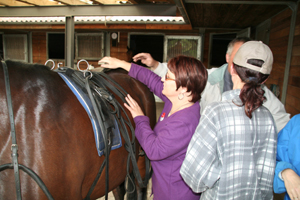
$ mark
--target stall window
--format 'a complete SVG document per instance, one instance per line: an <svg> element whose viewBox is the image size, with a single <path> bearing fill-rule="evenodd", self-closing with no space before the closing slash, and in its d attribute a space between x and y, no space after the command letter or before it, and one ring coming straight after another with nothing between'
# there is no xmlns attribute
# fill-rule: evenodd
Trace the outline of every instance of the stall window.
<svg viewBox="0 0 300 200"><path fill-rule="evenodd" d="M141 33L130 33L129 36L130 45L129 46L130 48L133 52L133 56L139 53L146 52L146 53L150 53L152 57L156 60L160 62L163 62L163 50L164 36L163 34L159 34L153 33L155 34ZM142 64L139 60L138 64L141 65L145 66L146 65Z"/></svg>
<svg viewBox="0 0 300 200"><path fill-rule="evenodd" d="M201 37L199 36L165 36L164 47L165 45L164 62L168 62L169 59L174 57L178 55L182 55L194 57L200 60L201 51L200 46L201 48Z"/></svg>
<svg viewBox="0 0 300 200"><path fill-rule="evenodd" d="M225 57L227 50L228 45L235 37L236 39L237 34L235 33L215 34L211 34L210 39L209 58L209 63L208 68L219 67L225 63L226 63L226 57Z"/></svg>
<svg viewBox="0 0 300 200"><path fill-rule="evenodd" d="M65 57L65 34L63 33L48 33L47 36L47 43L48 59L64 59Z"/></svg>
<svg viewBox="0 0 300 200"><path fill-rule="evenodd" d="M15 60L27 62L28 60L27 41L27 35L25 34L4 34L3 37L3 55L5 60L11 59L9 60Z"/></svg>
<svg viewBox="0 0 300 200"><path fill-rule="evenodd" d="M103 33L89 33L91 34L83 33L77 33L76 36L76 57L77 59L96 60L103 57L104 55L104 37Z"/></svg>

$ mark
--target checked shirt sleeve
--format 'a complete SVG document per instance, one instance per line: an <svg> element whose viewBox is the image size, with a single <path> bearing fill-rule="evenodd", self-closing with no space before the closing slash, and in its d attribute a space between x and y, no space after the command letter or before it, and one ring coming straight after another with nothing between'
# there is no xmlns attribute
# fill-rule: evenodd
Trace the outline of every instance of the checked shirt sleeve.
<svg viewBox="0 0 300 200"><path fill-rule="evenodd" d="M184 161L181 167L180 173L184 180L191 188L195 192L202 192L209 188L213 187L219 178L221 170L221 165L218 154L217 149L217 129L216 124L211 120L213 117L211 110L207 108L201 117L200 122L194 134L188 147L188 150Z"/></svg>

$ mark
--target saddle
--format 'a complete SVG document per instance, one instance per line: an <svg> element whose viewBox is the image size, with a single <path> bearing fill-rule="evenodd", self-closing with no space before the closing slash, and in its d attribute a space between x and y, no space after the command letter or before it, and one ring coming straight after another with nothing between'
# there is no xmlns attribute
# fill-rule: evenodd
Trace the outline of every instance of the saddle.
<svg viewBox="0 0 300 200"><path fill-rule="evenodd" d="M86 111L91 121L94 132L96 146L99 156L102 156L104 154L105 144L105 138L107 138L109 144L109 148L112 150L116 149L122 146L122 144L118 122L115 115L115 111L120 109L116 106L113 111L111 105L115 106L114 99L113 95L108 91L103 83L103 77L101 80L101 76L94 74L88 74L89 77L84 77L84 73L70 68L59 68L58 73L75 95L79 101ZM90 75L93 77L89 81L88 87L89 87L92 95L90 97L85 83L87 78L90 79ZM92 101L96 102L96 106L94 106Z"/></svg>
<svg viewBox="0 0 300 200"><path fill-rule="evenodd" d="M109 156L111 149L115 149L121 147L122 143L121 142L120 133L121 133L125 142L124 148L128 151L127 168L127 178L133 183L129 174L129 169L132 165L134 175L141 187L146 187L149 179L152 173L149 171L150 167L150 161L146 156L146 175L144 180L142 180L137 164L137 161L135 157L135 132L128 116L124 109L115 98L113 94L109 92L108 88L124 102L126 102L125 97L127 96L127 92L106 74L102 72L79 71L65 67L61 67L56 70L71 89L87 111L93 125L94 132L97 130L101 130L94 134L99 156L104 155L105 159L85 199L88 200L104 168L106 168L106 198L107 200L108 188L108 182ZM128 126L132 135L131 139L130 139L126 126ZM121 111L125 114L125 120L121 115Z"/></svg>

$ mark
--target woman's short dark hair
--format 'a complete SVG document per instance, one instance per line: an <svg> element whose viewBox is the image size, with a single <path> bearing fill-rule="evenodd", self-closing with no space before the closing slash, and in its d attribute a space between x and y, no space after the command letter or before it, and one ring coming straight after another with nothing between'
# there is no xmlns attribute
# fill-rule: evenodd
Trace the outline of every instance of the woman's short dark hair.
<svg viewBox="0 0 300 200"><path fill-rule="evenodd" d="M245 112L247 116L251 119L252 117L252 112L261 106L265 100L266 99L264 95L265 91L262 89L261 84L270 76L267 74L263 74L257 71L252 70L235 64L233 64L234 68L238 75L245 84L241 90L240 95L239 95L242 102L245 107ZM255 65L261 67L264 61L255 59L251 59L247 61L253 65Z"/></svg>
<svg viewBox="0 0 300 200"><path fill-rule="evenodd" d="M169 70L173 73L175 74L175 80L177 88L177 90L181 87L185 87L187 88L187 92L191 92L192 99L191 102L196 102L200 100L201 98L201 94L204 89L206 85L208 75L205 67L202 62L195 58L181 55L173 58L169 60L168 65Z"/></svg>

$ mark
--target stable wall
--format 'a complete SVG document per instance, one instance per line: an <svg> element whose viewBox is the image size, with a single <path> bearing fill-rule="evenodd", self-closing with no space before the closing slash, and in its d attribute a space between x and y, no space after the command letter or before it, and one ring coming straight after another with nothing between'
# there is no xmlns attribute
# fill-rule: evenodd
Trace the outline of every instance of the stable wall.
<svg viewBox="0 0 300 200"><path fill-rule="evenodd" d="M277 84L280 88L280 92L282 92L286 59L290 26L292 12L289 8L281 13L273 17L271 21L270 38L269 45L273 53L274 57L274 63L271 75L266 84L269 86L272 84ZM285 106L287 112L291 114L291 117L299 113L300 113L300 10L298 6L297 18L295 30L292 51L292 56L289 75L288 82L286 99ZM282 93L279 97L281 98Z"/></svg>

